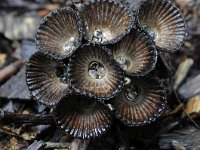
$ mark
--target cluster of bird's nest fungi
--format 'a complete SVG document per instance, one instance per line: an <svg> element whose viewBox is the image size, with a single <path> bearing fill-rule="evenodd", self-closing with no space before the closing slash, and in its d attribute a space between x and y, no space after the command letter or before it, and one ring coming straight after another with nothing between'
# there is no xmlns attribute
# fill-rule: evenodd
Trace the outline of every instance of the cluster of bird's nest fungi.
<svg viewBox="0 0 200 150"><path fill-rule="evenodd" d="M110 126L112 121L112 117L116 117L127 126L139 126L150 123L160 116L164 109L166 102L166 92L165 88L155 73L149 73L154 69L157 62L157 51L174 52L178 50L185 37L185 25L183 16L177 7L168 0L148 0L144 2L136 12L132 12L125 6L113 0L94 0L86 2L80 9L75 9L68 7L59 8L51 12L47 15L39 26L36 33L36 45L39 51L31 56L26 68L27 84L30 91L35 100L52 108L52 112L56 123L65 133L75 137L85 139L98 137L107 131Z"/></svg>

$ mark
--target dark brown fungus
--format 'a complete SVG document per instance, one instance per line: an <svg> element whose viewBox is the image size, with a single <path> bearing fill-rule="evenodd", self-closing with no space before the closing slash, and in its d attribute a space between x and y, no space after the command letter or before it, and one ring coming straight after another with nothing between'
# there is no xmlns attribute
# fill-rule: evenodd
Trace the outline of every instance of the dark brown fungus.
<svg viewBox="0 0 200 150"><path fill-rule="evenodd" d="M123 36L129 32L134 22L132 15L127 8L120 3L117 2L113 0L90 0L89 2L85 4L81 10L81 16L85 25L84 31L86 40L87 40L94 43L103 44L107 44L114 43L120 40Z"/></svg>
<svg viewBox="0 0 200 150"><path fill-rule="evenodd" d="M139 10L138 19L139 19L139 23L143 29L145 29L154 40L157 46L162 50L173 52L177 50L183 42L184 39L186 34L184 17L183 16L179 9L168 0L149 0L144 2L141 6Z"/></svg>
<svg viewBox="0 0 200 150"><path fill-rule="evenodd" d="M50 106L53 105L57 104L64 96L70 92L69 85L67 82L67 67L60 61L40 52L36 52L36 53L32 55L28 63L27 62L26 73L26 78L28 87L31 94L35 99L43 104Z"/></svg>
<svg viewBox="0 0 200 150"><path fill-rule="evenodd" d="M105 133L110 126L111 122L111 117L109 112L107 108L101 103L97 101L96 100L81 96L74 96L76 95L72 96L64 97L56 107L55 106L54 113L54 117L60 128L65 131L65 133L77 138L85 139L94 138L98 137Z"/></svg>
<svg viewBox="0 0 200 150"><path fill-rule="evenodd" d="M76 50L72 57L70 61L69 72L69 78L71 81L71 85L75 90L77 92L84 95L89 95L90 97L94 97L100 99L108 99L112 97L117 93L119 92L123 85L123 80L124 76L123 72L119 66L104 48L96 46L90 45L84 45L84 46Z"/></svg>
<svg viewBox="0 0 200 150"><path fill-rule="evenodd" d="M62 7L64 8L58 8L53 11L46 16L43 21L38 28L36 34L36 45L38 49L44 53L46 53L52 55L57 58L62 59L70 56L76 49L76 48L80 46L82 37L81 24L80 18L78 14L73 9L66 7Z"/></svg>
<svg viewBox="0 0 200 150"><path fill-rule="evenodd" d="M116 108L115 113L116 117L117 117L125 124L129 126L139 126L150 123L160 116L164 109L166 102L166 92L164 87L159 81L159 79L150 77L144 77L141 79L130 79L132 80L130 84L126 85L123 90L113 101L113 106Z"/></svg>
<svg viewBox="0 0 200 150"><path fill-rule="evenodd" d="M110 49L114 56L114 58L121 66L125 72L129 75L138 76L142 76L147 74L152 70L153 70L157 61L157 51L151 39L150 41L150 37L145 34L142 30L136 29L134 29L120 41L111 47L110 48Z"/></svg>

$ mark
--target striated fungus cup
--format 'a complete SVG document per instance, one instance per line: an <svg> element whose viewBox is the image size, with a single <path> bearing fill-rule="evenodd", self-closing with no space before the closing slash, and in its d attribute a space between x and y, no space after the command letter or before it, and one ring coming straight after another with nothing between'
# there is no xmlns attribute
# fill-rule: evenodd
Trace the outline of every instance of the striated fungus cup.
<svg viewBox="0 0 200 150"><path fill-rule="evenodd" d="M139 126L150 123L159 117L163 111L166 104L166 92L165 88L160 82L158 78L148 77L144 77L140 79L133 78L129 84L125 86L122 92L117 96L115 98L113 101L113 105L115 109L115 113L116 117L120 119L123 123L129 126Z"/></svg>
<svg viewBox="0 0 200 150"><path fill-rule="evenodd" d="M114 45L110 47L110 49L114 57L114 58L120 65L127 74L133 76L142 76L147 74L154 69L155 65L157 61L157 51L152 41L149 36L144 33L143 30L135 29L133 29L130 33L123 38L119 42Z"/></svg>
<svg viewBox="0 0 200 150"><path fill-rule="evenodd" d="M67 67L65 64L58 60L48 55L44 54L40 52L36 52L36 53L32 55L26 67L26 79L29 90L32 96L38 101L48 106L54 105L58 103L61 99L71 91L67 82Z"/></svg>
<svg viewBox="0 0 200 150"><path fill-rule="evenodd" d="M123 85L123 80L124 76L123 72L119 66L116 63L112 57L104 48L96 46L90 45L84 45L84 46L76 50L72 57L70 61L69 70L69 78L71 81L71 85L73 89L77 92L81 94L90 96L95 98L102 99L108 99L112 97L118 93L122 87Z"/></svg>
<svg viewBox="0 0 200 150"><path fill-rule="evenodd" d="M168 51L169 52L173 52L177 50L181 45L182 44L186 34L185 23L184 18L182 14L179 9L168 0L149 0L144 2L141 6L139 10L138 18L140 26L147 31L152 38L155 42L156 46L162 50Z"/></svg>
<svg viewBox="0 0 200 150"><path fill-rule="evenodd" d="M54 117L60 128L65 131L65 133L77 138L85 139L94 138L98 137L105 133L110 126L111 122L111 116L109 111L105 105L93 99L86 97L78 95L69 95L71 96L64 97L60 102L55 108L53 112L54 113Z"/></svg>
<svg viewBox="0 0 200 150"><path fill-rule="evenodd" d="M178 9L169 0L145 0L141 5L137 13L133 15L124 5L113 0L89 0L78 10L80 14L71 8L67 7L59 8L47 15L38 28L36 34L36 46L39 51L31 56L26 68L26 78L28 87L31 94L36 100L48 106L53 109L53 116L59 127L67 134L76 138L87 139L98 137L105 133L110 126L111 122L111 115L115 116L127 126L139 126L150 123L159 117L162 113L166 104L166 89L157 77L151 76L145 76L153 70L157 62L157 50L162 50L170 52L177 50L183 41L185 36L185 24L183 16ZM108 104L113 112L109 111L105 103ZM134 17L137 20L136 27ZM107 50L106 46L110 47Z"/></svg>
<svg viewBox="0 0 200 150"><path fill-rule="evenodd" d="M72 8L64 7L62 8L58 8L48 14L38 28L36 34L36 45L38 49L44 53L48 54L60 59L66 58L70 56L76 49L78 47L81 45L82 35L81 23L80 18L77 12L75 12Z"/></svg>
<svg viewBox="0 0 200 150"><path fill-rule="evenodd" d="M85 39L90 42L100 44L109 44L114 43L118 41L126 34L130 31L134 22L132 15L126 7L120 3L117 2L113 0L92 0L87 3L85 3L80 13L83 20L83 22L85 26L84 31L85 35Z"/></svg>

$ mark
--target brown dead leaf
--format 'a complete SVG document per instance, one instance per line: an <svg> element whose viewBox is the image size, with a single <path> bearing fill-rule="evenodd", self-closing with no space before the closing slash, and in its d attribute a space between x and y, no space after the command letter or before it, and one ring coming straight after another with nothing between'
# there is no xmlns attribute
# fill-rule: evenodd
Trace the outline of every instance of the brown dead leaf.
<svg viewBox="0 0 200 150"><path fill-rule="evenodd" d="M20 144L19 144L18 140L14 137L13 136L10 140L10 145L12 150L14 150L18 149Z"/></svg>
<svg viewBox="0 0 200 150"><path fill-rule="evenodd" d="M6 54L2 53L0 53L0 65L3 65L5 63L7 56Z"/></svg>
<svg viewBox="0 0 200 150"><path fill-rule="evenodd" d="M200 114L200 95L196 95L198 96L195 96L190 99L189 100L186 106L185 111L184 113L183 111L182 117L185 117L187 113L189 115L193 113L197 113Z"/></svg>

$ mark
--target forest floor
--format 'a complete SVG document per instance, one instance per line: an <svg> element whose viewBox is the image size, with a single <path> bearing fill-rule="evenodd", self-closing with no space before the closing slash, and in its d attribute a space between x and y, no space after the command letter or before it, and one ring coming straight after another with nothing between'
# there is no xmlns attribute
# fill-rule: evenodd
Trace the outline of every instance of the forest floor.
<svg viewBox="0 0 200 150"><path fill-rule="evenodd" d="M62 133L56 126L52 120L52 116L49 115L50 109L45 106L37 104L31 97L26 84L25 69L26 62L29 58L36 50L34 40L34 36L36 29L42 18L55 8L67 5L73 5L73 0L65 1L67 0L19 0L15 1L11 0L0 1L0 94L0 150L29 149L29 150L50 149L71 149L75 150L79 149L100 150L107 150L116 149L120 150L145 149L175 149L179 150L192 149L200 149L200 2L197 0L173 0L183 13L185 17L187 32L186 39L178 52L173 54L165 53L160 52L159 59L160 64L156 67L162 70L159 76L163 80L167 87L167 106L163 115L157 120L151 124L139 127L127 127L121 123L116 119L107 133L98 139L82 141L71 137ZM136 7L139 0L125 0L124 3L128 2L130 7Z"/></svg>

